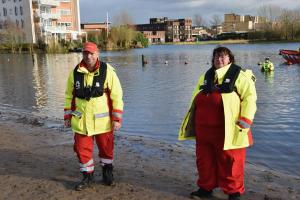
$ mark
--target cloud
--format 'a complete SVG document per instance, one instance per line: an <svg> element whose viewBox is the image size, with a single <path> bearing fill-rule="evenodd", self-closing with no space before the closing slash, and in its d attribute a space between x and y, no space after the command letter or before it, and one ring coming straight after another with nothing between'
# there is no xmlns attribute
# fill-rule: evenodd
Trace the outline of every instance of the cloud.
<svg viewBox="0 0 300 200"><path fill-rule="evenodd" d="M234 13L244 15L248 14L253 15L257 15L259 7L270 4L289 9L300 9L300 0L285 0L283 5L281 0L249 0L245 1L235 0L220 0L216 1L206 0L107 0L103 1L95 0L80 0L81 20L83 22L103 22L106 18L106 12L109 12L110 19L122 11L126 11L133 19L135 23L149 23L149 18L156 17L183 18L192 18L196 14L200 14L205 20L209 21L213 15L219 15L222 19L225 13Z"/></svg>

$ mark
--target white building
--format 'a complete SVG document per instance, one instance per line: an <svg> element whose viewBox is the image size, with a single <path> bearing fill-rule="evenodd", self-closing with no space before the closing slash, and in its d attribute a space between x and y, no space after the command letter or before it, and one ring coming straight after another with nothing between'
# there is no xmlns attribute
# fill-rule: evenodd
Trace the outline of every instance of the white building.
<svg viewBox="0 0 300 200"><path fill-rule="evenodd" d="M16 34L16 36L24 43L35 43L39 40L42 40L46 42L50 39L64 39L69 40L78 39L78 37L81 33L80 28L80 21L79 0L0 0L0 32L6 31L13 26Z"/></svg>

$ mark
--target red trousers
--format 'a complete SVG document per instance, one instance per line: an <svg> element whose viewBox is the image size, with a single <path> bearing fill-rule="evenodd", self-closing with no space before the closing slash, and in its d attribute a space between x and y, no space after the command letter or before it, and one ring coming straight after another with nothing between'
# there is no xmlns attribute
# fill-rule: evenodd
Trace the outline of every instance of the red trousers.
<svg viewBox="0 0 300 200"><path fill-rule="evenodd" d="M107 133L94 135L95 136L87 136L80 134L75 133L74 138L74 150L76 153L80 163L80 171L90 173L94 171L93 148L94 150L94 140L95 140L99 151L98 155L100 158L100 163L103 165L107 164L111 164L113 161L114 139L114 135L111 131Z"/></svg>
<svg viewBox="0 0 300 200"><path fill-rule="evenodd" d="M196 160L198 172L198 178L197 185L201 188L207 190L212 190L215 188L220 187L226 194L230 194L239 192L240 194L244 193L244 171L246 152L245 148L229 150L223 150L225 133L224 116L224 112L222 98L220 93L215 92L210 94L198 94L196 101L195 119L196 141L196 154L197 160Z"/></svg>

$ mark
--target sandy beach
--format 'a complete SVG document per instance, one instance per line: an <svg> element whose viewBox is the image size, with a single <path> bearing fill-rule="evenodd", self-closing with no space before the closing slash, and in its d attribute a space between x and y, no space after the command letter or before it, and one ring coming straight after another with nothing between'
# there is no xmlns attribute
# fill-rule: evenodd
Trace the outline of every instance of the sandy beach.
<svg viewBox="0 0 300 200"><path fill-rule="evenodd" d="M189 193L197 188L195 183L197 178L194 153L176 144L169 144L142 137L121 135L121 133L116 133L115 148L115 160L114 164L115 186L106 186L101 184L101 168L95 151L95 159L98 164L95 169L96 180L97 184L92 188L80 192L74 191L74 185L81 179L77 159L73 151L73 135L61 130L46 128L38 123L26 120L7 120L0 114L0 152L1 156L0 171L0 200L12 199L16 200L49 199L101 199L105 200L126 199L190 199ZM246 192L242 199L253 200L259 200L300 199L300 178L291 176L247 163L246 170ZM213 199L227 199L227 196L219 190L215 190Z"/></svg>

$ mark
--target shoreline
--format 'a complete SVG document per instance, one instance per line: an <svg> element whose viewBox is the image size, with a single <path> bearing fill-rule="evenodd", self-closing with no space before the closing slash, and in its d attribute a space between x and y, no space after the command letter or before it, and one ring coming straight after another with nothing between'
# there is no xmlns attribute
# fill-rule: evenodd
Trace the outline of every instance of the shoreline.
<svg viewBox="0 0 300 200"><path fill-rule="evenodd" d="M0 123L2 118L8 121L12 121L16 123L26 124L28 125L41 127L45 129L50 129L55 132L61 132L64 134L72 134L71 129L65 129L60 118L56 118L52 116L50 116L32 113L31 112L29 116L27 111L23 111L19 109L14 110L12 107L9 112L0 112ZM167 146L171 146L183 149L184 152L195 154L195 144L193 140L185 141L178 141L177 139L169 140L164 139L159 141L161 143ZM255 159L254 160L247 156L246 158L246 162L252 165L268 170L276 171L286 175L293 176L300 179L300 174L295 174L291 171L287 171L283 169L273 168L265 163L257 163ZM118 131L117 134L118 135L130 138L139 138L143 140L151 141L153 143L158 142L157 138L142 134L140 136L136 133L131 133L127 131L123 131L121 128L121 131ZM178 138L175 135L174 138ZM250 150L251 148L247 149ZM72 142L72 137L71 140Z"/></svg>
<svg viewBox="0 0 300 200"><path fill-rule="evenodd" d="M219 44L257 44L270 44L275 43L279 44L288 43L299 43L300 41L300 40L261 40L257 40L239 39L230 39L226 40L210 40L191 42L170 42L166 43L152 44L153 45L200 45Z"/></svg>
<svg viewBox="0 0 300 200"><path fill-rule="evenodd" d="M207 40L191 42L175 42L157 43L153 43L148 45L148 47L130 48L126 48L106 49L101 50L104 52L108 52L125 51L137 49L143 49L147 48L152 45L206 45L213 44L217 45L230 44L269 44L274 43L278 44L291 43L300 43L300 40L259 40L239 39L230 39L226 40ZM66 54L77 53L81 53L81 51L68 51L66 52L48 53L39 49L36 49L36 50L32 52L28 51L24 51L18 52L13 53L6 49L5 50L1 49L0 50L0 54Z"/></svg>
<svg viewBox="0 0 300 200"><path fill-rule="evenodd" d="M62 130L56 130L52 128L46 128L39 124L32 123L32 121L21 120L17 122L13 120L8 120L0 114L0 127L1 131L0 138L0 149L2 160L0 167L1 185L0 199L126 199L189 199L190 192L197 189L196 183L197 175L194 153L176 144L169 144L140 136L126 136L117 132L115 138L115 153L114 170L116 186L112 187L101 185L101 171L99 160L96 155L97 151L94 152L96 161L95 172L97 185L93 188L80 192L73 191L74 185L81 179L77 159L73 151L73 134ZM297 188L300 188L300 178L261 167L247 162L245 174L246 192L243 199L300 199L300 194ZM218 188L214 193L214 199L228 199Z"/></svg>

